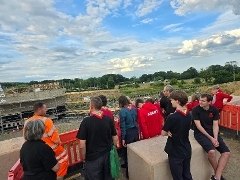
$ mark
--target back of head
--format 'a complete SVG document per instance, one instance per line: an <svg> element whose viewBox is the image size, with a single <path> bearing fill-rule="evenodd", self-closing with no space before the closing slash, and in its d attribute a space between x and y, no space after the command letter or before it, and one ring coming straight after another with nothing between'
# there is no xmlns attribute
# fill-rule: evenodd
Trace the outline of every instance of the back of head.
<svg viewBox="0 0 240 180"><path fill-rule="evenodd" d="M119 104L120 109L121 108L129 105L130 103L129 99L125 96L123 95L121 95L118 100Z"/></svg>
<svg viewBox="0 0 240 180"><path fill-rule="evenodd" d="M35 119L37 120L32 120L26 123L24 131L24 138L28 141L36 140L40 140L42 137L45 131L45 126L42 120L40 119Z"/></svg>
<svg viewBox="0 0 240 180"><path fill-rule="evenodd" d="M35 103L33 107L34 113L35 113L41 108L45 105L45 104L41 102L36 102L38 103Z"/></svg>
<svg viewBox="0 0 240 180"><path fill-rule="evenodd" d="M144 100L139 98L135 100L135 106L138 107L139 107L140 102L141 103L144 103Z"/></svg>
<svg viewBox="0 0 240 180"><path fill-rule="evenodd" d="M195 93L191 95L191 100L192 102L200 99L198 98L197 93L196 95Z"/></svg>
<svg viewBox="0 0 240 180"><path fill-rule="evenodd" d="M103 104L101 98L96 96L94 97L92 97L90 101L90 104L93 109L94 107L94 110L101 110Z"/></svg>
<svg viewBox="0 0 240 180"><path fill-rule="evenodd" d="M160 99L161 98L165 96L162 90L159 95Z"/></svg>
<svg viewBox="0 0 240 180"><path fill-rule="evenodd" d="M100 95L99 98L100 98L102 102L102 106L106 106L107 104L107 100L106 96L102 95Z"/></svg>
<svg viewBox="0 0 240 180"><path fill-rule="evenodd" d="M147 102L154 104L154 100L151 98L149 98L144 102L149 103Z"/></svg>
<svg viewBox="0 0 240 180"><path fill-rule="evenodd" d="M188 101L188 96L186 92L181 90L175 90L177 91L172 91L170 95L170 99L178 100L181 107L182 106L186 105L186 104Z"/></svg>

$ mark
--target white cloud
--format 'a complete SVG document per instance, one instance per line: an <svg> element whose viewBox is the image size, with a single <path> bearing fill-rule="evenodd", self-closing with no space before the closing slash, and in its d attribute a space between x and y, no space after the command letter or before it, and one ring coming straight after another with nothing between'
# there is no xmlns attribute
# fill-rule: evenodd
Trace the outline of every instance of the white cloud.
<svg viewBox="0 0 240 180"><path fill-rule="evenodd" d="M233 29L238 28L240 27L240 16L237 16L232 13L232 11L227 11L219 16L214 23L211 24L201 30L202 33L208 35L213 33L220 33L224 31Z"/></svg>
<svg viewBox="0 0 240 180"><path fill-rule="evenodd" d="M131 5L132 5L132 0L124 0L123 3L124 4L123 7L126 8Z"/></svg>
<svg viewBox="0 0 240 180"><path fill-rule="evenodd" d="M218 11L223 12L223 11L231 9L236 15L240 15L240 1L238 0L172 0L170 3L173 8L176 9L175 12L178 15L184 15L192 13L200 12L205 11L210 11L210 12L214 11Z"/></svg>
<svg viewBox="0 0 240 180"><path fill-rule="evenodd" d="M133 55L132 57L122 58L115 58L108 61L108 62L111 66L110 70L119 70L119 68L121 72L127 72L135 70L139 68L145 67L146 66L150 66L153 59L153 57L139 56Z"/></svg>
<svg viewBox="0 0 240 180"><path fill-rule="evenodd" d="M142 4L138 5L138 10L137 8L136 15L139 17L144 16L151 13L153 11L157 9L158 9L158 8L163 1L164 0L144 0L144 2Z"/></svg>
<svg viewBox="0 0 240 180"><path fill-rule="evenodd" d="M192 39L194 40L187 40L183 41L183 45L178 51L179 54L188 54L192 56L203 56L211 54L214 51L220 52L237 53L240 51L239 47L240 33L240 29L234 29L236 30L227 31L221 34L216 35L212 35L212 36L206 39L202 40Z"/></svg>
<svg viewBox="0 0 240 180"><path fill-rule="evenodd" d="M147 24L152 22L154 20L152 19L148 18L143 20L142 19L141 23Z"/></svg>

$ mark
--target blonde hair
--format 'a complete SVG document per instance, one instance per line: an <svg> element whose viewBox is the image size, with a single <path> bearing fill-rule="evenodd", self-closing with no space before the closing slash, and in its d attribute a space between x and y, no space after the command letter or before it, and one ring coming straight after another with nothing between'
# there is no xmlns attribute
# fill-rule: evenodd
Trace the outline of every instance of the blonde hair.
<svg viewBox="0 0 240 180"><path fill-rule="evenodd" d="M219 85L214 85L213 84L212 89L219 89L220 88Z"/></svg>

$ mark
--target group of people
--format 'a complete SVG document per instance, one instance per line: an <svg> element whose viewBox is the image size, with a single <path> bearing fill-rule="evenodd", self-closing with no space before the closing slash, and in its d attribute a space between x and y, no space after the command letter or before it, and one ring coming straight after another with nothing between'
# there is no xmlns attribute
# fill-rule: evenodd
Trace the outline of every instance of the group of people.
<svg viewBox="0 0 240 180"><path fill-rule="evenodd" d="M155 101L150 98L144 101L143 99L136 99L135 104L126 96L120 96L118 100L120 110L119 115L120 128L123 157L124 163L120 166L126 169L126 177L129 178L128 171L127 145L142 139L146 139L161 135L168 136L165 151L168 155L169 164L172 176L174 180L192 180L192 176L190 171L191 151L191 145L189 139L189 130L193 124L194 136L198 142L208 154L208 159L215 173L210 180L224 180L222 173L227 163L231 153L219 134L218 119L219 121L219 112L223 106L223 99L227 97L227 102L231 102L232 96L223 93L218 86L214 86L212 91L214 95L202 94L198 97L192 96L192 101L188 103L188 96L184 91L174 90L172 86L166 85L160 95L160 101ZM68 166L68 154L61 144L58 133L51 119L46 117L46 113L47 109L45 103L36 103L34 106L34 116L26 121L24 127L24 137L26 141L23 145L20 151L20 161L23 167L24 173L24 180L38 179L45 180L50 180L63 179L67 172ZM113 114L107 107L107 100L106 96L100 95L90 99L90 113L88 117L84 118L80 125L76 138L80 139L80 156L83 161L84 168L83 173L85 180L112 180L110 169L110 160L109 156L112 145L117 145L118 141L118 137L116 129L114 125L114 118ZM217 162L216 159L215 148L222 154Z"/></svg>

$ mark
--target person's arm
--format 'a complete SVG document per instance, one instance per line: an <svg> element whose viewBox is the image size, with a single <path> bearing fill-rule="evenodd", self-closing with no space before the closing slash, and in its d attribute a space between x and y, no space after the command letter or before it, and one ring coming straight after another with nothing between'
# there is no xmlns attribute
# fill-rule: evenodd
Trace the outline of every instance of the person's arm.
<svg viewBox="0 0 240 180"><path fill-rule="evenodd" d="M210 139L212 143L216 148L218 145L218 140L213 137L206 132L206 131L202 126L200 122L200 120L194 120L194 122L198 130L208 138L209 138L209 141Z"/></svg>
<svg viewBox="0 0 240 180"><path fill-rule="evenodd" d="M126 119L123 113L123 111L120 111L119 115L120 119L120 126L121 134L122 144L125 148L126 146L125 140L126 132L126 121L125 123Z"/></svg>
<svg viewBox="0 0 240 180"><path fill-rule="evenodd" d="M110 120L110 126L111 130L112 140L114 145L117 146L118 141L118 137L117 134L116 129L112 120L111 118Z"/></svg>
<svg viewBox="0 0 240 180"><path fill-rule="evenodd" d="M222 99L227 99L227 102L230 102L231 101L233 97L230 95L223 93L219 93L218 96L221 96Z"/></svg>
<svg viewBox="0 0 240 180"><path fill-rule="evenodd" d="M215 139L218 140L218 136L219 130L218 120L214 120L213 123L213 134Z"/></svg>
<svg viewBox="0 0 240 180"><path fill-rule="evenodd" d="M116 135L117 136L112 136L113 143L116 147L117 146L118 140L118 136Z"/></svg>
<svg viewBox="0 0 240 180"><path fill-rule="evenodd" d="M59 172L58 171L60 168L60 164L58 163L51 169L55 172Z"/></svg>
<svg viewBox="0 0 240 180"><path fill-rule="evenodd" d="M141 109L140 108L138 115L139 125L142 133L143 139L148 139L149 138L149 134L148 129L146 124L146 120L142 112L141 113Z"/></svg>
<svg viewBox="0 0 240 180"><path fill-rule="evenodd" d="M172 137L172 135L170 131L174 123L171 121L175 120L171 118L171 114L170 116L168 116L166 121L162 129L161 135L163 136L167 136Z"/></svg>
<svg viewBox="0 0 240 180"><path fill-rule="evenodd" d="M58 132L54 125L52 120L48 118L49 119L47 119L45 124L46 128L44 135L46 136L47 135L47 136L53 143L58 144L60 145L61 143ZM46 132L47 134L45 134Z"/></svg>
<svg viewBox="0 0 240 180"><path fill-rule="evenodd" d="M86 140L81 140L80 138L80 156L84 163L86 156Z"/></svg>
<svg viewBox="0 0 240 180"><path fill-rule="evenodd" d="M79 151L80 149L80 156L83 161L85 161L86 155L86 146L87 132L87 128L88 130L86 123L87 123L87 119L84 119L80 125L80 127L76 137L77 138L80 140Z"/></svg>

